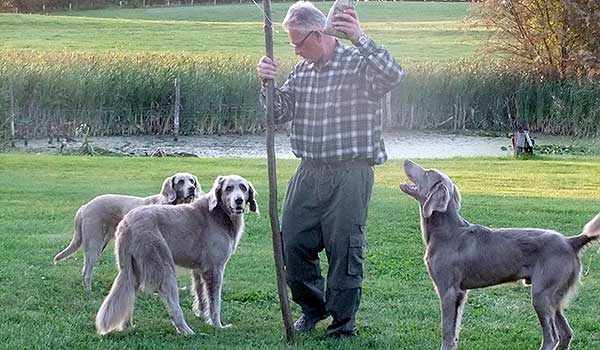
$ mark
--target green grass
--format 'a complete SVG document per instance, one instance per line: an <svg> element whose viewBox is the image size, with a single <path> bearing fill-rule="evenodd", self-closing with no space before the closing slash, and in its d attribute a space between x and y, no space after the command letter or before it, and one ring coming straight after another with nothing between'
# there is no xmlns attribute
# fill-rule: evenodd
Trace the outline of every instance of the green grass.
<svg viewBox="0 0 600 350"><path fill-rule="evenodd" d="M5 349L281 349L285 349L273 269L267 203L266 160L166 158L101 158L14 154L0 154L0 257L0 300L3 316L0 320L0 342ZM187 320L198 335L190 338L178 337L168 319L166 310L159 298L151 294L143 294L136 303L136 329L129 333L100 337L94 334L94 317L115 276L114 258L110 247L101 257L94 275L93 293L84 293L80 281L81 253L54 267L52 257L68 243L72 234L72 217L79 206L96 195L109 192L145 195L157 192L163 178L177 171L188 171L197 174L206 191L217 174L237 173L252 181L259 192L260 216L248 214L245 236L226 270L223 297L223 319L234 327L216 332L192 315L189 291L190 279L186 270L180 270L181 301ZM438 301L422 261L423 249L419 228L417 204L396 187L404 178L400 162L393 161L376 168L376 181L369 215L366 269L362 304L358 316L360 336L345 343L323 339L324 325L319 325L314 334L302 335L293 349L437 349L440 341ZM463 196L463 215L471 222L497 227L518 226L553 228L568 235L577 234L588 220L600 210L600 160L591 158L542 159L519 161L508 158L422 160L424 166L437 168L449 174L459 187ZM537 349L540 337L538 322L530 304L529 289L516 284L502 287L473 291L466 308L460 345L464 349ZM575 332L573 350L595 350L600 348L600 307L597 300L600 290L600 271L596 249L590 249L583 257L584 268L583 285L567 312ZM279 196L298 162L293 161L279 161Z"/></svg>
<svg viewBox="0 0 600 350"><path fill-rule="evenodd" d="M71 50L101 51L120 50L131 52L147 51L253 55L258 59L264 52L264 36L261 11L253 4L241 5L138 9L113 9L63 13L55 16L0 14L0 31L3 37L0 49ZM465 3L361 3L358 8L364 30L378 42L385 45L398 58L405 59L446 61L471 56L488 35L483 29L469 26L464 20L469 11L469 4ZM276 56L282 59L290 59L295 56L288 44L287 35L280 26L290 3L275 3L273 7L273 18L275 25L274 43ZM316 4L326 12L332 4L320 2Z"/></svg>

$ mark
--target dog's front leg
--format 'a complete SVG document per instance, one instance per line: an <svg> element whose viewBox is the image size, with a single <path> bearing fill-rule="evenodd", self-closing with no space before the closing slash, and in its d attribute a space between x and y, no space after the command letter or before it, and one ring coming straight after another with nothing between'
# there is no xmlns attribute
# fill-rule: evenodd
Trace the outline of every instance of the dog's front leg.
<svg viewBox="0 0 600 350"><path fill-rule="evenodd" d="M192 270L192 293L194 298L193 307L194 314L198 317L202 318L208 322L210 322L209 313L209 308L208 297L206 287L200 270Z"/></svg>
<svg viewBox="0 0 600 350"><path fill-rule="evenodd" d="M222 268L218 268L214 270L205 272L202 275L206 288L207 292L209 308L210 320L214 328L223 328L231 326L229 325L222 325L220 315L221 297L223 278L224 267Z"/></svg>
<svg viewBox="0 0 600 350"><path fill-rule="evenodd" d="M466 300L466 291L452 287L445 290L439 290L442 312L442 333L443 339L442 350L454 350L458 349L458 340L461 320L462 318L463 307Z"/></svg>

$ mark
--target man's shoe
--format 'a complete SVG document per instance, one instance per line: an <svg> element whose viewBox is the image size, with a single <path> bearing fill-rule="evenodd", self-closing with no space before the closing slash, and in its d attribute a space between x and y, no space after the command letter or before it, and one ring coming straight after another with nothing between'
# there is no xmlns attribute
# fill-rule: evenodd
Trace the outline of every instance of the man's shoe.
<svg viewBox="0 0 600 350"><path fill-rule="evenodd" d="M329 316L328 314L322 315L322 316L315 319L308 319L308 317L304 314L302 314L294 323L294 328L296 332L308 332L313 330L318 322L325 319Z"/></svg>
<svg viewBox="0 0 600 350"><path fill-rule="evenodd" d="M339 340L351 338L357 335L358 334L354 331L355 332L326 332L326 336L331 339L339 339Z"/></svg>
<svg viewBox="0 0 600 350"><path fill-rule="evenodd" d="M327 328L326 332L326 336L330 337L331 338L340 339L353 337L357 335L357 329L356 325L352 326L352 328L348 330L348 327L344 327L338 323L334 320L332 324Z"/></svg>

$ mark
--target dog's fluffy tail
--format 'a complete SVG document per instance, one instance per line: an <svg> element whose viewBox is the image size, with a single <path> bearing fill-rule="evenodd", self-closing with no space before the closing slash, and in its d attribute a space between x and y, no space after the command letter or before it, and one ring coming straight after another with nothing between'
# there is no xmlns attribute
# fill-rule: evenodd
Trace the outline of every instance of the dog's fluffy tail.
<svg viewBox="0 0 600 350"><path fill-rule="evenodd" d="M133 256L129 253L127 245L119 246L119 241L116 248L119 272L114 282L108 295L103 302L96 317L96 326L98 334L104 335L114 330L122 330L127 327L133 313L136 289L136 278L134 270L134 263ZM124 223L119 224L119 229L123 229Z"/></svg>
<svg viewBox="0 0 600 350"><path fill-rule="evenodd" d="M570 238L569 241L574 250L578 252L584 247L588 244L600 238L600 214L599 214L586 224L581 234L577 236Z"/></svg>
<svg viewBox="0 0 600 350"><path fill-rule="evenodd" d="M81 246L82 242L82 212L84 207L81 207L77 212L74 219L74 233L71 241L69 245L63 250L57 254L54 258L54 262L55 264L64 259L70 256Z"/></svg>

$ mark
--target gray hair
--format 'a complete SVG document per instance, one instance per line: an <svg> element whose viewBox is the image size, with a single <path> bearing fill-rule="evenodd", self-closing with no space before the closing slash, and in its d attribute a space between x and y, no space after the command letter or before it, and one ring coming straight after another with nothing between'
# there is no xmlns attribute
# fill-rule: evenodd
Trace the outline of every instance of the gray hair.
<svg viewBox="0 0 600 350"><path fill-rule="evenodd" d="M291 5L282 24L285 31L293 30L305 32L316 31L322 31L326 25L326 16L309 1L299 1Z"/></svg>

